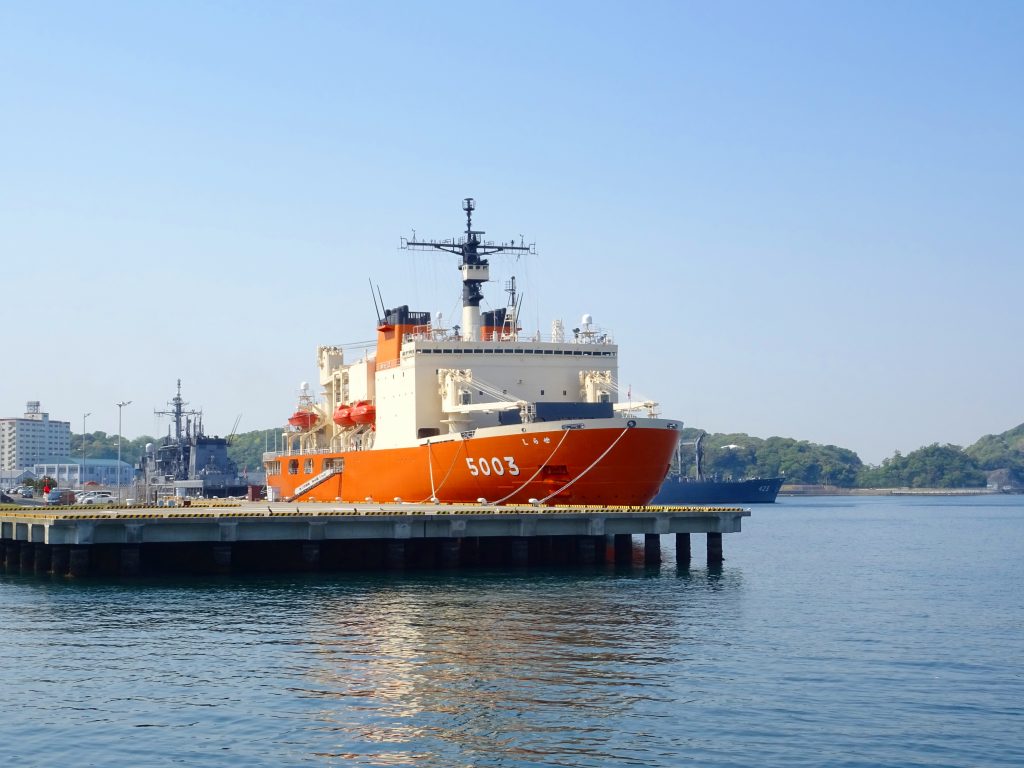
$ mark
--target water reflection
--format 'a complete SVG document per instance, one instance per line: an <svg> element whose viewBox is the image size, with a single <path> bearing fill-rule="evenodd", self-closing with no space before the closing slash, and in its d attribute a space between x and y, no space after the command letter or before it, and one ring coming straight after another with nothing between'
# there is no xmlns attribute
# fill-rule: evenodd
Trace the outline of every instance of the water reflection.
<svg viewBox="0 0 1024 768"><path fill-rule="evenodd" d="M315 577L63 583L18 576L0 577L0 660L5 676L0 736L6 765L256 766L416 766L777 765L820 764L825 754L856 765L981 765L1015 767L1024 764L1018 733L1024 689L1021 672L1024 574L1018 546L1024 535L1024 507L888 500L853 507L790 500L744 523L745 534L729 538L726 564L709 571L696 545L692 567L679 569L668 548L663 566L495 574Z"/></svg>
<svg viewBox="0 0 1024 768"><path fill-rule="evenodd" d="M175 761L204 765L203 747L224 728L232 737L234 757L253 765L310 761L370 765L657 764L680 748L671 732L647 733L651 720L697 699L688 688L707 656L703 649L737 620L742 583L740 571L677 570L669 561L660 568L557 570L546 572L434 575L167 580L71 583L18 577L0 579L7 598L0 624L0 663L14 672L8 683L14 732L22 732L21 749L53 751L53 760L72 759L80 739L88 739L113 762L131 762L142 743ZM34 649L34 666L48 671L42 680L23 663L26 646ZM204 738L194 742L174 734L201 731Z"/></svg>
<svg viewBox="0 0 1024 768"><path fill-rule="evenodd" d="M498 754L516 754L521 762L544 762L555 756L583 755L593 758L629 760L637 745L625 745L604 723L619 722L641 707L665 708L674 702L676 676L685 672L688 646L701 643L708 630L706 612L693 616L694 596L741 585L739 580L695 569L676 579L673 566L666 566L652 586L650 569L625 578L561 573L547 576L437 579L425 578L378 591L373 599L354 602L340 596L317 607L311 620L320 663L311 673L305 694L322 701L316 713L317 727L346 740L345 756L353 757L351 739L380 746L382 751L361 753L373 764L435 760L446 765L456 755L480 765Z"/></svg>

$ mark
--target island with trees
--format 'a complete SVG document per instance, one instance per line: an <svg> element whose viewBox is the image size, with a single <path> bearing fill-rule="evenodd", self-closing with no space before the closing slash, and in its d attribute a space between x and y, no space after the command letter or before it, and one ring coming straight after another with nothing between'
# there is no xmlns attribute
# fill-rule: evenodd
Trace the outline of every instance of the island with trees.
<svg viewBox="0 0 1024 768"><path fill-rule="evenodd" d="M949 444L932 444L904 454L897 451L878 465L865 464L854 451L841 447L777 436L762 438L742 433L708 433L704 441L704 473L724 480L751 477L784 477L787 485L815 486L842 489L902 488L971 489L988 489L1024 492L1024 423L1001 434L984 436L966 448ZM239 467L251 473L262 471L263 451L273 447L275 430L265 429L236 434L230 438L229 454ZM98 431L81 435L72 435L72 455L93 458L117 458L117 436ZM157 442L152 436L142 436L129 440L122 437L121 456L127 463L138 464L147 443ZM684 449L681 453L683 472L692 476L695 472L695 457ZM680 433L683 441L695 439L703 430L687 428Z"/></svg>

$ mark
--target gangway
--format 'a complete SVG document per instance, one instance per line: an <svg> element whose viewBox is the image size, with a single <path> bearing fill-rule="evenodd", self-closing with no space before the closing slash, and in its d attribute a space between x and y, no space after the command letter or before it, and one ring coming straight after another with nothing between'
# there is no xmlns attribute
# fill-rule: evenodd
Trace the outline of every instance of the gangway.
<svg viewBox="0 0 1024 768"><path fill-rule="evenodd" d="M296 488L296 492L291 496L283 500L289 502L294 501L310 490L318 486L333 476L342 472L344 468L337 466L331 466Z"/></svg>

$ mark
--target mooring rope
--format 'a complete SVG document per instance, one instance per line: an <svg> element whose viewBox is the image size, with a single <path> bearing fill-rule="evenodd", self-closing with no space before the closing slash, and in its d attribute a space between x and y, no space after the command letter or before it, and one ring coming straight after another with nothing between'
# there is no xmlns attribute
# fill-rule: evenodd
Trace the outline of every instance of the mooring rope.
<svg viewBox="0 0 1024 768"><path fill-rule="evenodd" d="M428 470L430 479L431 493L430 501L436 501L436 495L432 467L432 459L431 444L428 439L426 444L428 456Z"/></svg>
<svg viewBox="0 0 1024 768"><path fill-rule="evenodd" d="M550 494L544 498L539 500L540 504L546 503L548 500L569 488L581 479L601 461L615 446L622 438L631 427L626 427L605 451L580 474L568 483Z"/></svg>
<svg viewBox="0 0 1024 768"><path fill-rule="evenodd" d="M563 430L562 437L551 453L538 468L535 473L520 486L502 498L493 502L500 505L522 490L534 480L548 464L557 452L572 430Z"/></svg>
<svg viewBox="0 0 1024 768"><path fill-rule="evenodd" d="M420 501L421 504L436 498L437 490L441 489L447 481L453 469L461 451L465 448L465 442L464 438L460 443L459 448L455 453L451 463L442 481L435 487L433 482L432 465L431 461L430 442L427 443L428 455L428 464L430 467L430 478L432 490L431 497L425 498Z"/></svg>

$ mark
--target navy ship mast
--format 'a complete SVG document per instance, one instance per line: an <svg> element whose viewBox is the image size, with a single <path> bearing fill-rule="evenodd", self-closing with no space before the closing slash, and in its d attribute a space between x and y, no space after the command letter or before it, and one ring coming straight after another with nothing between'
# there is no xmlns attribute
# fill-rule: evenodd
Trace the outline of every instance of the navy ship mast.
<svg viewBox="0 0 1024 768"><path fill-rule="evenodd" d="M170 411L164 411L154 410L154 414L158 416L172 416L173 420L175 432L174 437L175 442L180 443L182 438L182 420L183 416L190 416L198 418L196 433L201 436L201 420L202 412L193 410L186 411L183 406L188 405L181 396L181 379L177 379L177 393L173 399L168 404L174 409ZM187 430L188 434L192 430Z"/></svg>
<svg viewBox="0 0 1024 768"><path fill-rule="evenodd" d="M466 214L467 223L464 236L440 241L421 241L402 237L400 248L411 250L434 250L445 251L461 257L460 267L463 285L462 340L476 341L481 339L480 303L482 299L481 285L489 280L489 261L485 257L499 252L535 254L535 244L526 245L521 238L519 246L512 240L508 244L485 241L479 237L486 232L472 229L472 214L475 209L475 199L468 197L463 200L462 207Z"/></svg>
<svg viewBox="0 0 1024 768"><path fill-rule="evenodd" d="M203 434L202 411L187 409L181 394L181 380L177 379L177 394L169 403L171 410L154 410L155 415L172 417L173 423L173 437L170 433L157 445L148 445L139 466L146 500L154 504L167 497L222 497L244 494L247 484L246 479L239 474L237 464L227 455L228 440L217 436L209 437Z"/></svg>

